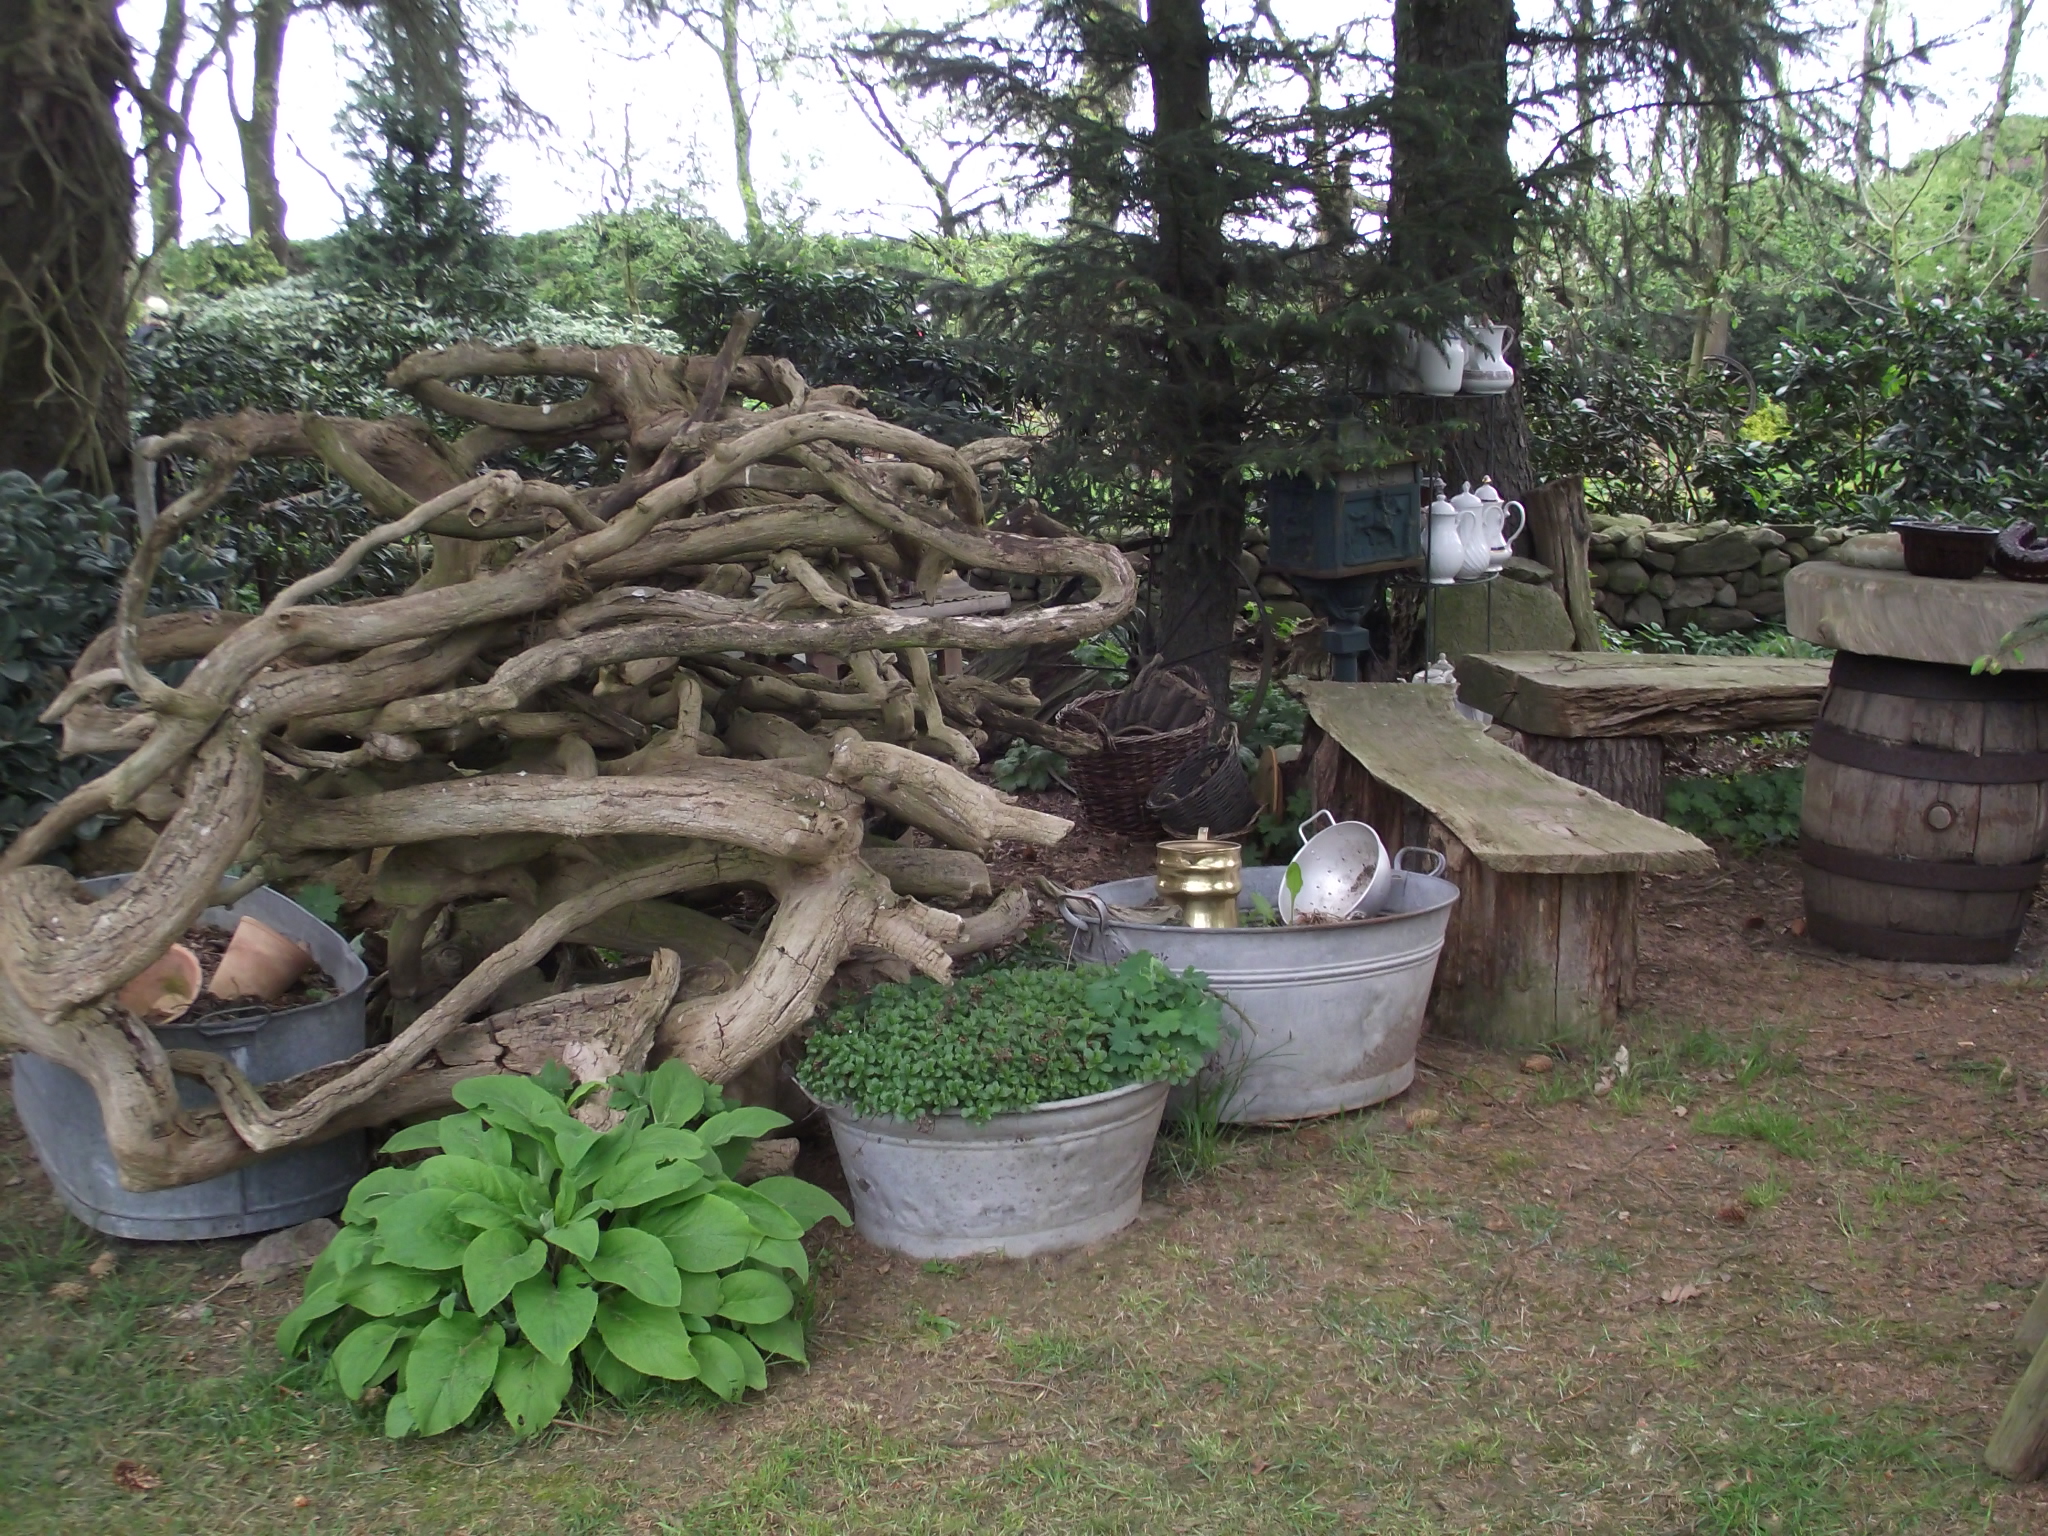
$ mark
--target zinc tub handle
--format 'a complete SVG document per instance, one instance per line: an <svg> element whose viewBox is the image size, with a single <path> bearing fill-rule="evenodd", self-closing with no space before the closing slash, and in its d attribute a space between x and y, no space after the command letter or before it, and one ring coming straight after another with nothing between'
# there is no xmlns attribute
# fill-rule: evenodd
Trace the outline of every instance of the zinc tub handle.
<svg viewBox="0 0 2048 1536"><path fill-rule="evenodd" d="M1398 850L1394 857L1394 867L1402 872L1423 874L1432 877L1441 877L1447 867L1447 858L1440 850L1410 844ZM1411 870L1402 862L1409 854L1420 854L1433 861L1432 867L1420 870Z"/></svg>

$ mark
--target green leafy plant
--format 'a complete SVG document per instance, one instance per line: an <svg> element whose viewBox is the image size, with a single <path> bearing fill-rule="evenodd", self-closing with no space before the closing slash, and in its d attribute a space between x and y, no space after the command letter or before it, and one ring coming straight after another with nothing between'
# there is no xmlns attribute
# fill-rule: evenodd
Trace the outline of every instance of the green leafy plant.
<svg viewBox="0 0 2048 1536"><path fill-rule="evenodd" d="M1833 650L1807 642L1779 627L1765 626L1746 632L1711 634L1696 624L1688 624L1676 636L1659 625L1651 624L1625 630L1611 625L1604 618L1599 620L1606 649L1655 654L1686 654L1712 656L1772 656L1814 659L1832 659Z"/></svg>
<svg viewBox="0 0 2048 1536"><path fill-rule="evenodd" d="M1300 846L1299 828L1314 812L1310 791L1304 786L1288 797L1284 814L1279 817L1263 812L1251 831L1243 840L1245 865L1254 867L1286 862Z"/></svg>
<svg viewBox="0 0 2048 1536"><path fill-rule="evenodd" d="M1065 756L1053 749L1019 739L1012 742L1008 749L990 765L990 776L998 787L1006 791L1042 791L1050 788L1064 777L1068 764Z"/></svg>
<svg viewBox="0 0 2048 1536"><path fill-rule="evenodd" d="M328 1374L348 1399L360 1400L392 1380L383 1427L391 1437L440 1434L474 1420L494 1396L513 1432L527 1437L552 1422L580 1376L618 1398L633 1398L656 1379L695 1383L725 1401L766 1386L766 1358L806 1359L795 1288L809 1278L802 1233L828 1215L849 1226L851 1218L831 1195L797 1178L772 1177L744 1186L733 1181L753 1140L789 1122L771 1109L725 1106L718 1089L674 1060L653 1071L575 1087L559 1065L538 1076L473 1077L453 1090L465 1111L405 1129L384 1146L387 1153L433 1152L422 1163L374 1169L351 1191L340 1230L309 1274L303 1302L280 1323L276 1341L287 1356L328 1350ZM571 1111L586 1103L623 1118L601 1132Z"/></svg>
<svg viewBox="0 0 2048 1536"><path fill-rule="evenodd" d="M915 1120L954 1112L974 1122L1041 1103L1081 1097L1141 1082L1185 1082L1221 1038L1221 1006L1198 971L1174 974L1153 955L1140 952L1116 966L996 970L944 985L922 978L884 985L835 1009L809 1036L802 1073L806 1090L818 1098L863 1114Z"/></svg>
<svg viewBox="0 0 2048 1536"><path fill-rule="evenodd" d="M1122 688L1130 679L1131 657L1128 647L1112 633L1085 640L1074 646L1071 656L1077 664L1103 673L1103 687Z"/></svg>
<svg viewBox="0 0 2048 1536"><path fill-rule="evenodd" d="M1799 833L1804 771L1795 767L1762 772L1676 780L1666 786L1666 820L1699 837L1734 843L1746 852L1760 847L1784 845L1796 841Z"/></svg>

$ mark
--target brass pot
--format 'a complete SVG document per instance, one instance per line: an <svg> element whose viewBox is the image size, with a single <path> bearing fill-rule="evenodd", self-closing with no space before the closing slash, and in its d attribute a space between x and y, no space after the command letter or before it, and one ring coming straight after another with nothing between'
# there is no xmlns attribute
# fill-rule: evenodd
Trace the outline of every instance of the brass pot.
<svg viewBox="0 0 2048 1536"><path fill-rule="evenodd" d="M1239 925L1238 898L1242 885L1242 851L1237 843L1207 837L1208 828L1201 828L1201 837L1162 841L1156 845L1156 887L1159 898L1179 906L1185 923L1189 928L1235 928Z"/></svg>

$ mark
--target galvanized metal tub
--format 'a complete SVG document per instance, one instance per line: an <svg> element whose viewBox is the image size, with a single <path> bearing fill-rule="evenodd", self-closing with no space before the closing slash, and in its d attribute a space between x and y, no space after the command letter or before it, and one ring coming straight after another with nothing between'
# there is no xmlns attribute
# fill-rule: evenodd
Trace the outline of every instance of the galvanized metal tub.
<svg viewBox="0 0 2048 1536"><path fill-rule="evenodd" d="M285 1227L338 1210L369 1164L365 1132L267 1155L229 1174L179 1188L138 1193L120 1185L96 1097L84 1077L31 1054L12 1058L14 1105L32 1146L65 1208L92 1229L133 1240L197 1240L248 1235ZM206 908L200 924L225 930L246 914L307 945L340 991L330 999L280 1011L241 1010L155 1031L165 1048L211 1051L230 1060L255 1083L275 1081L348 1057L364 1048L368 969L340 934L279 892L261 888L229 907ZM180 1101L191 1108L212 1106L215 1095L196 1079L179 1077ZM83 888L97 895L118 887L124 875L81 881Z"/></svg>
<svg viewBox="0 0 2048 1536"><path fill-rule="evenodd" d="M942 1259L988 1254L1016 1258L1077 1247L1109 1236L1135 1220L1141 1206L1143 1177L1166 1102L1167 1085L1146 1082L1076 1099L1050 1102L974 1124L950 1113L919 1122L859 1116L840 1106L823 1104L851 1190L858 1233L877 1245L918 1258Z"/></svg>
<svg viewBox="0 0 2048 1536"><path fill-rule="evenodd" d="M1233 1123L1275 1123L1336 1113L1380 1102L1409 1087L1437 962L1457 890L1451 881L1398 866L1403 859L1429 850L1402 849L1387 905L1373 917L1339 924L1198 929L1117 921L1108 907L1142 907L1153 900L1153 879L1137 878L1098 885L1063 901L1061 914L1073 929L1076 959L1113 964L1134 952L1150 951L1176 971L1192 966L1232 1005L1225 1019L1237 1027L1204 1069L1202 1081L1222 1091L1221 1119ZM1245 869L1240 909L1249 912L1255 895L1276 906L1285 866Z"/></svg>

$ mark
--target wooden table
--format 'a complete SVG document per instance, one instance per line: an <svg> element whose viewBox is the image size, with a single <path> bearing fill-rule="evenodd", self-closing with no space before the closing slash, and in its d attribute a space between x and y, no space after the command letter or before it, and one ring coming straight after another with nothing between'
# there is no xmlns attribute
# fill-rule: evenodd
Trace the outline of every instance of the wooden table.
<svg viewBox="0 0 2048 1536"><path fill-rule="evenodd" d="M1914 576L1904 572L1853 568L1830 561L1810 561L1794 568L1785 575L1786 622L1789 632L1813 643L1860 654L1964 667L1993 651L2001 637L2023 621L2048 608L2048 584L2016 582L1989 575L1967 582ZM2018 664L2005 658L2005 670L2048 670L2048 642L2030 647Z"/></svg>
<svg viewBox="0 0 2048 1536"><path fill-rule="evenodd" d="M1644 815L1660 817L1663 809L1662 736L1806 728L1816 718L1828 679L1828 662L1800 658L1690 656L1600 652L1543 651L1466 655L1456 662L1459 699L1522 734L1526 753L1535 763Z"/></svg>
<svg viewBox="0 0 2048 1536"><path fill-rule="evenodd" d="M1522 1048L1597 1040L1612 1028L1632 989L1636 951L1634 910L1639 873L1711 869L1715 856L1699 839L1640 815L1538 766L1454 713L1452 689L1425 685L1309 683L1298 686L1315 726L1308 746L1312 801L1342 818L1367 820L1393 850L1408 845L1434 847L1447 859L1446 876L1459 887L1430 1005L1434 1026L1490 1046Z"/></svg>

